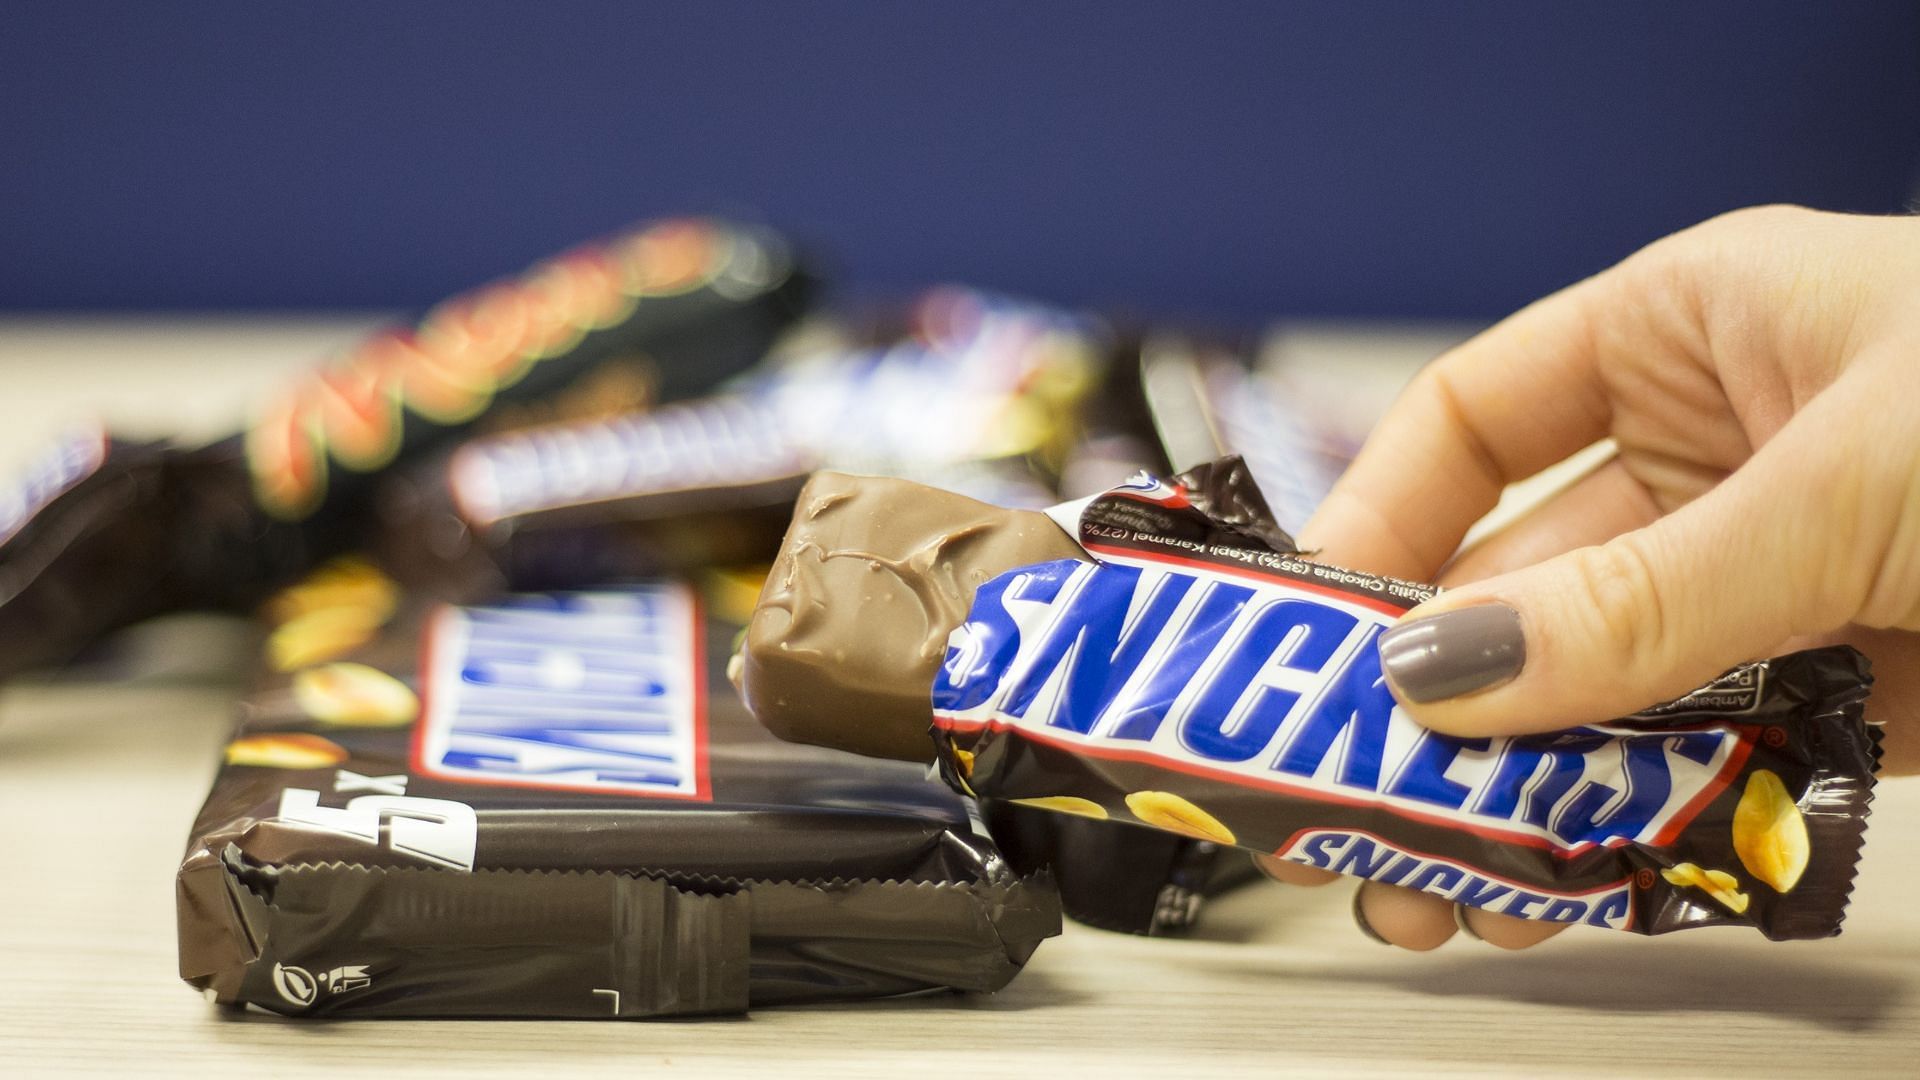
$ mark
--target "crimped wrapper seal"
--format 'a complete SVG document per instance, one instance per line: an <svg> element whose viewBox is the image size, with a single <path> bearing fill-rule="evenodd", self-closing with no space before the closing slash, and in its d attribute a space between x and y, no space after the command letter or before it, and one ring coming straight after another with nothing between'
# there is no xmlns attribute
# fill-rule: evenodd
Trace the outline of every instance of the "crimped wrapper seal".
<svg viewBox="0 0 1920 1080"><path fill-rule="evenodd" d="M1013 880L999 885L875 880L780 881L676 878L644 872L479 870L469 873L337 863L253 866L232 845L183 872L180 881L183 938L196 941L183 955L183 976L222 1004L249 1004L289 1016L641 1018L739 1013L751 1007L898 994L943 987L988 992L1007 984L1042 939L1058 932L1059 916L1043 880Z"/></svg>
<svg viewBox="0 0 1920 1080"><path fill-rule="evenodd" d="M1307 561L1275 527L1238 459L1225 459L1166 483L1142 477L1079 508L1078 537L1097 563L1066 560L1013 570L982 585L934 683L934 738L947 781L976 795L1132 822L1420 891L1506 915L1654 933L1705 925L1748 925L1775 939L1837 934L1859 857L1877 760L1877 732L1862 719L1870 678L1864 656L1846 647L1811 650L1739 667L1693 694L1618 722L1529 737L1458 739L1422 729L1398 710L1379 668L1378 635L1432 589Z"/></svg>
<svg viewBox="0 0 1920 1080"><path fill-rule="evenodd" d="M521 594L458 607L399 594L374 565L338 563L274 599L263 683L248 700L177 877L181 976L215 1000L298 1017L483 1017L630 1018L736 1013L749 1007L1004 985L1061 921L1053 880L1011 868L963 799L926 777L923 767L783 743L767 734L727 691L721 658L736 627L708 614L691 585L667 579L573 593Z"/></svg>

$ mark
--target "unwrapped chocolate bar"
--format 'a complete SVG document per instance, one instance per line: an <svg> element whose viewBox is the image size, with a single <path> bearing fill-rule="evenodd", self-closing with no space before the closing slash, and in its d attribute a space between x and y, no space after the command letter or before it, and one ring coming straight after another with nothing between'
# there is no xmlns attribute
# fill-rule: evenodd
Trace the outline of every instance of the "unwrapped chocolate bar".
<svg viewBox="0 0 1920 1080"><path fill-rule="evenodd" d="M1075 542L1042 513L999 507L903 480L824 472L815 475L800 494L792 525L748 626L737 673L741 694L759 721L784 738L867 754L916 761L930 759L927 688L976 587L1011 567L1081 555Z"/></svg>
<svg viewBox="0 0 1920 1080"><path fill-rule="evenodd" d="M727 691L720 669L734 626L706 615L695 589L673 580L446 605L405 597L368 562L336 562L271 601L267 676L247 703L178 875L181 975L216 1001L306 1017L488 1016L622 1018L741 1012L751 1006L870 997L945 987L986 992L1004 985L1059 923L1059 900L1050 880L1013 871L964 801L915 767L778 742L756 725Z"/></svg>

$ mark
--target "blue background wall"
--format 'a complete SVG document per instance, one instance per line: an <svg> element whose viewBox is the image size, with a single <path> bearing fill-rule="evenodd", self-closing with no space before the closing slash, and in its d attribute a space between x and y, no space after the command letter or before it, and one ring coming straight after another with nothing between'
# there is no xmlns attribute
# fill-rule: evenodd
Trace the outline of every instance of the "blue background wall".
<svg viewBox="0 0 1920 1080"><path fill-rule="evenodd" d="M1619 257L1652 237L1729 207L1774 199L1881 212L1908 205L1920 176L1920 5L1905 3L1532 5L1065 3L971 5L707 3L112 4L7 2L0 10L0 308L414 306L640 216L687 210L748 210L818 241L858 289L897 290L934 279L964 279L1064 300L1230 319L1282 314L1491 316Z"/></svg>

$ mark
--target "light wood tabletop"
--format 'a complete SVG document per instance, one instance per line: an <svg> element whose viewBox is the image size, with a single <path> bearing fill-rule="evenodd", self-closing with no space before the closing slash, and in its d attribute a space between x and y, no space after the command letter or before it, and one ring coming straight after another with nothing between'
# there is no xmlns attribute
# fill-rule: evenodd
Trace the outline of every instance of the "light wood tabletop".
<svg viewBox="0 0 1920 1080"><path fill-rule="evenodd" d="M144 629L134 641L156 674L131 682L33 678L0 691L0 1075L336 1076L390 1071L409 1075L642 1074L667 1066L694 1075L897 1076L918 1070L986 1075L1516 1075L1537 1076L1920 1075L1920 845L1920 781L1884 780L1846 933L1833 941L1773 944L1746 930L1697 931L1656 939L1578 929L1523 955L1460 939L1426 956L1371 945L1348 922L1349 885L1304 891L1261 882L1215 904L1188 940L1147 940L1071 926L998 995L938 995L855 1005L764 1010L746 1019L660 1022L302 1022L213 1008L176 978L172 875L231 720L244 627L199 617ZM0 320L0 476L69 420L99 414L132 431L216 435L290 369L367 325L351 319ZM1446 342L1451 331L1321 331L1289 339L1290 349L1418 359Z"/></svg>

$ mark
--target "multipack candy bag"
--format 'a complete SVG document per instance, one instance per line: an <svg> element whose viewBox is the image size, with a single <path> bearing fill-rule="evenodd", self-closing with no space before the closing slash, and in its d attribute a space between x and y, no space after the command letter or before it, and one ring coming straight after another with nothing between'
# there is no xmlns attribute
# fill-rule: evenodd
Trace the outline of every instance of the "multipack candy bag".
<svg viewBox="0 0 1920 1080"><path fill-rule="evenodd" d="M941 988L986 991L1005 985L1061 920L1051 880L1010 868L964 799L913 766L775 742L725 690L724 647L737 628L708 611L700 590L677 578L452 603L401 588L365 559L337 561L271 599L265 664L195 825L177 877L181 977L216 1001L301 1017L642 1017L726 1013L785 1003L854 999Z"/></svg>

